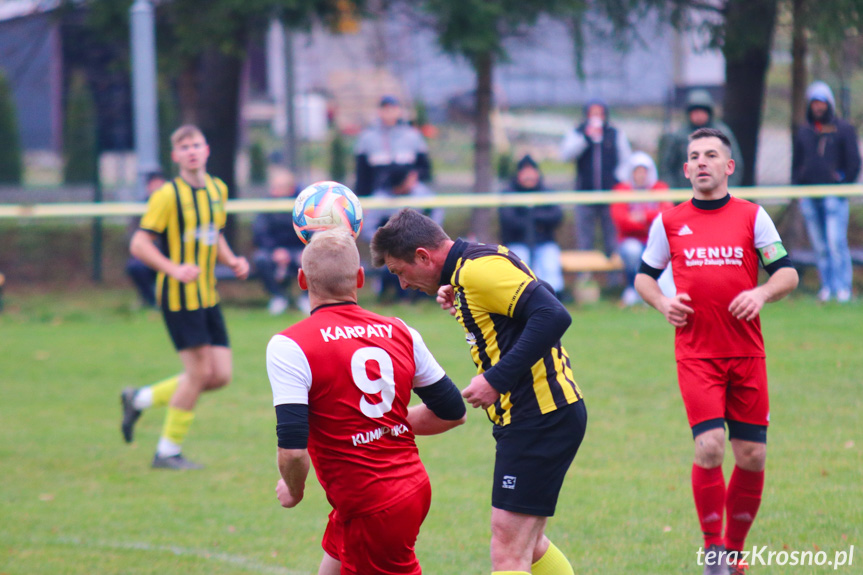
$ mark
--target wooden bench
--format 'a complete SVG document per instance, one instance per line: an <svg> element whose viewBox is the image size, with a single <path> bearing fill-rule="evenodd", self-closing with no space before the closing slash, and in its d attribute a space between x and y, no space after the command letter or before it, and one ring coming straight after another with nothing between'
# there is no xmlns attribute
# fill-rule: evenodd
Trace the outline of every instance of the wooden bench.
<svg viewBox="0 0 863 575"><path fill-rule="evenodd" d="M615 272L623 270L623 263L619 255L615 253L609 258L602 251L584 250L568 250L562 251L560 259L562 270L565 275L578 274ZM577 278L573 286L573 297L577 303L594 303L600 299L600 289L598 284L586 277Z"/></svg>
<svg viewBox="0 0 863 575"><path fill-rule="evenodd" d="M615 252L610 258L600 251L574 250L562 251L560 259L563 273L607 272L619 271L623 269L623 263L619 255Z"/></svg>

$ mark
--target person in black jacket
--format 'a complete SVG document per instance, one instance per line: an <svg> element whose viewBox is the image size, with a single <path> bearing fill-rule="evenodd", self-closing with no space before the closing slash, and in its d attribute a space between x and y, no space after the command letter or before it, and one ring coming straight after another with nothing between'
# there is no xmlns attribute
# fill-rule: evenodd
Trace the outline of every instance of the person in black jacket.
<svg viewBox="0 0 863 575"><path fill-rule="evenodd" d="M566 134L560 148L560 156L563 161L574 161L576 169L576 191L597 191L610 190L618 183L626 179L626 168L632 148L623 131L608 123L608 107L603 100L592 100L585 105L585 120ZM616 250L616 231L611 217L609 204L576 205L576 242L578 250L594 250L596 223L601 225L605 255L610 257Z"/></svg>
<svg viewBox="0 0 863 575"><path fill-rule="evenodd" d="M278 315L286 311L289 305L288 295L284 288L290 279L296 278L300 263L300 257L304 246L294 231L292 211L260 213L253 222L253 242L256 249L253 256L254 266L270 298L268 309L271 315ZM280 199L296 196L300 191L291 172L284 168L273 168L270 173L269 192L271 198ZM308 314L308 301L304 294L296 301L297 308Z"/></svg>
<svg viewBox="0 0 863 575"><path fill-rule="evenodd" d="M564 213L559 205L542 205L537 207L519 206L507 206L499 209L501 243L517 254L534 272L540 278L548 283L559 298L563 294L564 279L560 261L561 250L555 238L555 232L562 222ZM516 172L507 191L513 193L547 191L539 167L530 155L525 155L518 163Z"/></svg>
<svg viewBox="0 0 863 575"><path fill-rule="evenodd" d="M793 185L845 184L855 182L860 172L861 161L857 135L853 126L836 117L834 96L828 85L822 82L815 82L807 89L807 123L799 128L794 139L792 166L792 181ZM802 198L800 203L811 245L816 254L821 286L818 296L822 302L834 297L840 302L847 302L851 299L852 277L852 264L847 238L849 215L849 202L847 197L828 196L817 198Z"/></svg>

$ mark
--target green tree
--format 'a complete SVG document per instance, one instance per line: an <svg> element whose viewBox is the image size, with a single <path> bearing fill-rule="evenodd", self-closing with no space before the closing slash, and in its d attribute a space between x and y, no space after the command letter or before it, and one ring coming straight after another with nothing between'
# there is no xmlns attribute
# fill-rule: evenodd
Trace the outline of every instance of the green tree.
<svg viewBox="0 0 863 575"><path fill-rule="evenodd" d="M260 139L256 139L248 146L249 164L249 178L251 183L257 184L261 184L265 182L267 177L267 155L263 143Z"/></svg>
<svg viewBox="0 0 863 575"><path fill-rule="evenodd" d="M159 151L159 158L160 166L165 174L169 176L173 174L176 168L172 160L171 152L172 148L170 137L172 133L179 125L177 105L173 93L168 86L170 81L164 77L159 79L158 94Z"/></svg>
<svg viewBox="0 0 863 575"><path fill-rule="evenodd" d="M337 182L344 183L347 176L347 166L349 154L344 138L338 128L334 128L330 146L330 179Z"/></svg>
<svg viewBox="0 0 863 575"><path fill-rule="evenodd" d="M96 137L96 117L94 100L84 72L76 71L71 76L67 99L63 137L64 182L68 184L92 183L96 180L98 168Z"/></svg>
<svg viewBox="0 0 863 575"><path fill-rule="evenodd" d="M4 73L0 69L0 143L0 184L20 184L22 180L23 170L21 149L14 98L9 84Z"/></svg>
<svg viewBox="0 0 863 575"><path fill-rule="evenodd" d="M307 27L315 18L332 19L348 8L358 5L361 1L325 0L175 0L156 3L158 65L163 73L176 84L180 123L197 123L207 138L211 151L207 170L227 183L231 198L236 196L235 160L239 145L239 113L241 74L247 46L251 38L263 32L271 18L276 17L296 28ZM92 0L89 5L91 26L100 33L128 44L128 12L133 0ZM228 236L232 236L232 227L229 222Z"/></svg>
<svg viewBox="0 0 863 575"><path fill-rule="evenodd" d="M544 14L561 17L576 17L585 10L585 0L502 0L495 2L480 0L424 0L423 9L432 19L431 25L438 35L438 42L445 51L462 56L470 62L476 75L476 90L474 152L474 192L487 193L493 190L495 172L493 167L491 129L490 119L493 103L493 91L492 84L494 65L508 56L504 45L506 39L523 33L533 26L540 15ZM471 230L482 239L490 228L491 213L487 210L475 210L472 217Z"/></svg>

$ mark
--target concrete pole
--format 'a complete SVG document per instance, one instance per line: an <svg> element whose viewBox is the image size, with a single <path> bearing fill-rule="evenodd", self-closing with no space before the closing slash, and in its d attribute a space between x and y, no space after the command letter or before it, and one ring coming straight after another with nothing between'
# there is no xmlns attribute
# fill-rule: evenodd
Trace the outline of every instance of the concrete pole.
<svg viewBox="0 0 863 575"><path fill-rule="evenodd" d="M159 163L156 64L154 9L151 0L136 0L130 10L132 80L133 96L135 147L137 159L137 177L136 194L138 198L146 198L146 174L160 169Z"/></svg>
<svg viewBox="0 0 863 575"><path fill-rule="evenodd" d="M298 145L296 125L295 103L296 95L294 49L293 45L294 37L289 24L285 22L284 29L285 45L285 86L286 124L285 153L287 165L296 175L299 167L298 156Z"/></svg>

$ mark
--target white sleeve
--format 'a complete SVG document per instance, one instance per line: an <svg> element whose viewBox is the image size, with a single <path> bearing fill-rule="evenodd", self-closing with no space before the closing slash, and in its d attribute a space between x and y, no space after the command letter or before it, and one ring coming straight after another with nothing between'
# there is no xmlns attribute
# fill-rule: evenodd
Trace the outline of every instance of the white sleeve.
<svg viewBox="0 0 863 575"><path fill-rule="evenodd" d="M642 255L643 262L653 268L661 270L666 268L671 259L670 248L664 225L662 219L662 214L659 214L652 223L650 229L647 244Z"/></svg>
<svg viewBox="0 0 863 575"><path fill-rule="evenodd" d="M408 327L413 339L414 357L416 367L413 382L413 388L429 386L439 381L446 375L445 372L428 349L421 335L415 329Z"/></svg>
<svg viewBox="0 0 863 575"><path fill-rule="evenodd" d="M266 354L267 370L273 393L273 406L285 404L308 404L308 395L312 382L311 371L307 358L297 343L283 335L278 334L272 337L268 345Z"/></svg>
<svg viewBox="0 0 863 575"><path fill-rule="evenodd" d="M574 129L567 132L561 145L559 150L560 160L565 161L573 160L580 156L589 145L583 134Z"/></svg>
<svg viewBox="0 0 863 575"><path fill-rule="evenodd" d="M776 228L774 223L763 207L759 206L755 220L754 235L754 248L759 249L782 241Z"/></svg>

